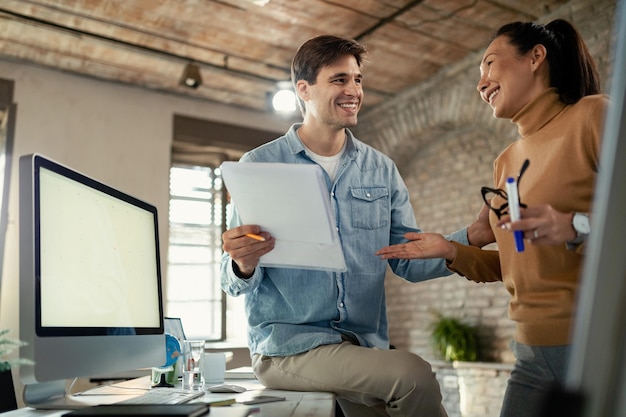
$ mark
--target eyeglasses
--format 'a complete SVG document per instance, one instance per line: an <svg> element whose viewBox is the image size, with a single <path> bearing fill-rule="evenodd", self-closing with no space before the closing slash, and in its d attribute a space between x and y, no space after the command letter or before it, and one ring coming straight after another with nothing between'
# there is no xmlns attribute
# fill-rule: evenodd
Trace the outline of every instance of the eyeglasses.
<svg viewBox="0 0 626 417"><path fill-rule="evenodd" d="M482 198L487 205L496 215L499 220L503 215L508 214L508 196L507 192L501 189L494 189L489 187L483 186L481 189ZM517 185L521 180L522 176L528 167L529 165L529 161L527 158L522 165L517 178ZM495 196L498 196L504 199L504 203L498 207L495 207L490 204ZM527 205L523 204L520 199L519 205L523 208L527 208Z"/></svg>

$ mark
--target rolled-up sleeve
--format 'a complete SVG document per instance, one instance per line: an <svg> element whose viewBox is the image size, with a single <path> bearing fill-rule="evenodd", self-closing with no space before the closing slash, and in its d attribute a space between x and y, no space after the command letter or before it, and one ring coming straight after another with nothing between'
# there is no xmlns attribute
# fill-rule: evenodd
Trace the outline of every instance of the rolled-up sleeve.
<svg viewBox="0 0 626 417"><path fill-rule="evenodd" d="M463 276L470 280L477 282L489 282L502 281L499 253L495 250L486 250L452 241L457 249L457 255L453 262L448 262L447 266L451 271Z"/></svg>

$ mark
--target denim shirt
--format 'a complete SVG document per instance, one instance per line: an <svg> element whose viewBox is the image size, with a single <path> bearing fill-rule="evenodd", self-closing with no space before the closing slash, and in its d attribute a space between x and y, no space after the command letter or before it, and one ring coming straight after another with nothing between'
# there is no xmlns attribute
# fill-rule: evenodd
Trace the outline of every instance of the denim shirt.
<svg viewBox="0 0 626 417"><path fill-rule="evenodd" d="M288 356L304 352L321 345L341 343L343 334L358 341L361 346L389 348L384 281L388 264L395 274L411 282L417 282L451 274L442 259L422 260L381 260L374 252L387 245L405 242L404 233L419 231L406 187L393 161L382 153L358 140L346 129L347 143L334 183L325 175L331 203L347 266L347 273L305 269L257 267L249 279L241 279L234 274L230 256L224 252L221 262L221 287L230 296L245 295L245 308L248 321L248 341L251 354L261 354L271 356ZM315 164L305 153L305 149L296 131L302 124L294 124L286 134L243 155L240 162L278 162L298 164ZM466 231L462 229L447 238L468 244ZM241 225L235 209L228 228Z"/></svg>

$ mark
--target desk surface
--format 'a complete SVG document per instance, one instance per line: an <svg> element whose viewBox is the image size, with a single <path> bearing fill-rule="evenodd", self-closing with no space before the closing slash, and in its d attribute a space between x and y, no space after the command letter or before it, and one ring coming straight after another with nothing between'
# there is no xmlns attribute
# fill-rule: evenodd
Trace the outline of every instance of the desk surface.
<svg viewBox="0 0 626 417"><path fill-rule="evenodd" d="M239 385L245 387L247 391L241 394L220 394L206 392L201 400L205 402L235 398L241 395L248 395L252 392L285 397L286 400L249 406L238 404L222 407L212 407L209 416L214 417L241 417L247 415L255 417L333 417L335 409L334 395L330 393L316 392L283 391L267 389L256 380L237 380L226 380L225 383ZM138 395L150 387L150 377L144 377L106 386L102 386L94 388L74 396L74 398L89 405L112 403ZM33 417L38 416L59 417L68 412L68 410L35 410L31 408L23 408L0 414L3 417ZM248 409L248 413L243 411Z"/></svg>

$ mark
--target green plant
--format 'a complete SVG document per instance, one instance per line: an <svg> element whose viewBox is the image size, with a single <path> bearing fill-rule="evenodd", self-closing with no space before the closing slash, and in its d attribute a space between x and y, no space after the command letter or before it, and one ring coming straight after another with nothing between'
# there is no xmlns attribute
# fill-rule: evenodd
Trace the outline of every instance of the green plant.
<svg viewBox="0 0 626 417"><path fill-rule="evenodd" d="M6 359L5 356L11 352L16 348L25 344L25 342L9 338L5 336L10 330L6 329L4 330L0 330L0 372L8 370L13 366L26 365L34 364L31 360L25 359Z"/></svg>
<svg viewBox="0 0 626 417"><path fill-rule="evenodd" d="M435 352L443 359L447 361L477 361L477 340L474 327L463 323L457 318L445 316L439 313L435 313L436 319L431 326L431 338Z"/></svg>

